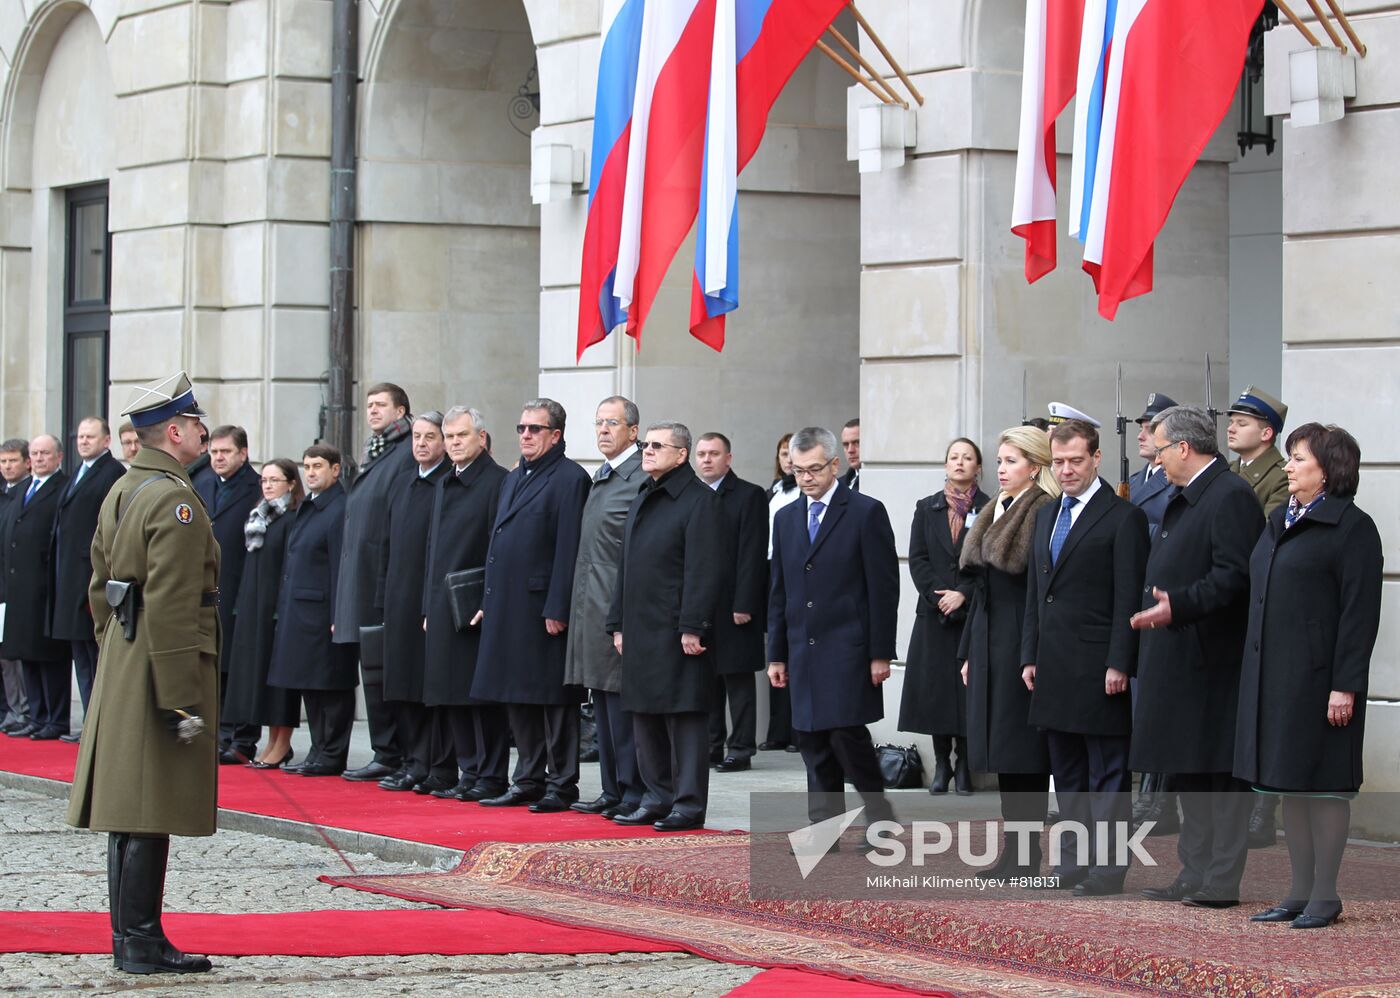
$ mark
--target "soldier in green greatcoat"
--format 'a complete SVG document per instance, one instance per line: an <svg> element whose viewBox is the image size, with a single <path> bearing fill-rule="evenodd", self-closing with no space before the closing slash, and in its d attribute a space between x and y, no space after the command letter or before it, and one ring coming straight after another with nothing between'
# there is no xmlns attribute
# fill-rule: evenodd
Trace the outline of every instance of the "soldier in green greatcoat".
<svg viewBox="0 0 1400 998"><path fill-rule="evenodd" d="M1227 412L1228 417L1227 440L1229 449L1240 457L1229 467L1250 484L1260 501L1266 517L1289 498L1288 480L1284 470L1285 460L1278 448L1288 409L1281 401L1252 385L1247 386Z"/></svg>
<svg viewBox="0 0 1400 998"><path fill-rule="evenodd" d="M137 389L125 411L139 434L141 449L102 505L92 546L89 601L100 650L96 680L83 732L67 818L71 825L109 833L108 874L115 966L132 974L202 972L212 967L208 959L183 954L167 940L160 922L170 835L207 836L216 832L217 740L219 626L217 585L219 553L207 514L183 467L201 452L202 413L185 373Z"/></svg>

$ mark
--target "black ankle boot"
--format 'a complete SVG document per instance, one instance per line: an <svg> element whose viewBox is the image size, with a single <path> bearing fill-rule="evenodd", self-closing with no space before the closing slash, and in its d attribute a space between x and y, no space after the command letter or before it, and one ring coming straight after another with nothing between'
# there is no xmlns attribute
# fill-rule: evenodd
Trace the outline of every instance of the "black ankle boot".
<svg viewBox="0 0 1400 998"><path fill-rule="evenodd" d="M954 745L956 756L956 761L954 771L954 783L956 795L965 796L973 794L973 787L967 755L967 739L963 737L954 737Z"/></svg>
<svg viewBox="0 0 1400 998"><path fill-rule="evenodd" d="M109 905L112 933L113 966L120 969L123 953L124 934L120 920L119 898L124 855L130 835L123 833L109 833L107 874L109 891Z"/></svg>
<svg viewBox="0 0 1400 998"><path fill-rule="evenodd" d="M950 737L934 735L932 739L936 761L934 775L928 789L930 794L939 795L947 793L953 773L950 757L952 746Z"/></svg>
<svg viewBox="0 0 1400 998"><path fill-rule="evenodd" d="M1154 807L1155 799L1160 792L1162 779L1160 774L1152 774L1146 773L1141 776L1139 787L1139 792L1133 804L1131 821L1134 827L1142 823Z"/></svg>
<svg viewBox="0 0 1400 998"><path fill-rule="evenodd" d="M207 958L185 954L172 945L163 932L161 917L164 884L169 848L169 838L131 835L128 842L122 866L119 906L119 919L124 935L123 955L119 962L120 970L134 974L207 972L213 967Z"/></svg>
<svg viewBox="0 0 1400 998"><path fill-rule="evenodd" d="M1272 847L1276 842L1276 810L1279 798L1266 794L1260 794L1253 807L1248 826L1248 849Z"/></svg>

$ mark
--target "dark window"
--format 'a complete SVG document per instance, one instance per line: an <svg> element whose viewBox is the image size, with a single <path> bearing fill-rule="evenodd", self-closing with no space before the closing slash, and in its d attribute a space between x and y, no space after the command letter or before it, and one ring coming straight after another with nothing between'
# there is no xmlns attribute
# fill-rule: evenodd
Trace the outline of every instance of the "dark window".
<svg viewBox="0 0 1400 998"><path fill-rule="evenodd" d="M110 236L108 232L108 188L106 183L70 189L67 193L67 209L64 311L63 425L65 436L65 468L71 471L80 461L76 451L77 421L91 415L108 415L110 304Z"/></svg>

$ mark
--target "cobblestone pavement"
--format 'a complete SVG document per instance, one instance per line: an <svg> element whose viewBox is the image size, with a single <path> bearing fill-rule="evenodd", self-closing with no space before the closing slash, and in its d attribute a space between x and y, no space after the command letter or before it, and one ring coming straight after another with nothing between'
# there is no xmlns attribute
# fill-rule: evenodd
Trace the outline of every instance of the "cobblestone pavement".
<svg viewBox="0 0 1400 998"><path fill-rule="evenodd" d="M757 971L681 954L442 956L341 958L217 957L214 973L189 977L137 977L113 971L110 956L63 956L36 954L0 954L0 995L30 995L80 987L92 993L136 992L155 996L202 996L212 992L223 998L256 998L315 992L318 998L400 996L438 988L452 993L535 997L562 987L577 995L719 996L748 980ZM409 902L326 885L315 878L344 868L327 848L226 830L210 838L174 838L166 890L166 910L224 912L427 907ZM0 786L0 907L12 910L107 910L105 836L69 829L63 822L65 801ZM420 867L389 863L367 855L347 856L361 873L409 872Z"/></svg>

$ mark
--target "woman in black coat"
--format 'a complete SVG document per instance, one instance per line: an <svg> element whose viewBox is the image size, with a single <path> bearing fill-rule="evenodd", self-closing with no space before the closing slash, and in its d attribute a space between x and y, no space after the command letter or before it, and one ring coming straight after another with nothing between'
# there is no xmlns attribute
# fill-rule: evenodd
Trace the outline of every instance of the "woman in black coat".
<svg viewBox="0 0 1400 998"><path fill-rule="evenodd" d="M1048 435L1034 427L1017 426L1007 430L999 437L997 467L1000 491L992 506L976 519L964 542L959 564L974 577L974 591L958 654L963 661L962 677L967 689L967 728L970 763L974 770L997 773L1003 818L1009 821L1044 821L1047 813L1050 764L1046 735L1027 722L1031 696L1022 679L1021 633L1026 601L1026 571L1037 511L1056 497L1060 490L1050 471ZM987 876L1034 876L1040 871L1039 839L1034 839L1028 867L1016 864L1015 836L1007 836L1001 858Z"/></svg>
<svg viewBox="0 0 1400 998"><path fill-rule="evenodd" d="M1342 912L1336 882L1350 823L1350 802L1361 785L1368 671L1380 621L1383 562L1381 540L1372 519L1353 504L1360 464L1359 446L1347 431L1310 422L1294 430L1286 444L1290 500L1272 513L1252 556L1250 614L1242 668L1233 773L1261 792L1282 795L1284 824L1293 880L1287 899L1251 919L1263 922L1289 921L1295 929L1329 926Z"/></svg>
<svg viewBox="0 0 1400 998"><path fill-rule="evenodd" d="M932 735L935 754L935 770L929 793L945 794L952 778L960 795L972 793L966 738L966 689L960 677L958 651L973 585L971 577L960 572L959 561L967 531L990 498L977 487L982 465L981 450L971 441L962 437L950 443L945 456L945 490L922 500L915 507L909 546L909 569L919 595L906 666L899 717L899 730ZM950 757L955 748L957 757L955 770Z"/></svg>
<svg viewBox="0 0 1400 998"><path fill-rule="evenodd" d="M250 513L244 525L245 560L232 616L233 625L228 666L229 679L222 718L229 722L269 728L268 740L257 757L248 764L256 768L278 768L292 759L291 733L300 720L300 700L296 691L267 685L267 678L276 627L276 613L287 533L304 495L298 470L292 461L280 458L267 462L260 471L262 500Z"/></svg>

